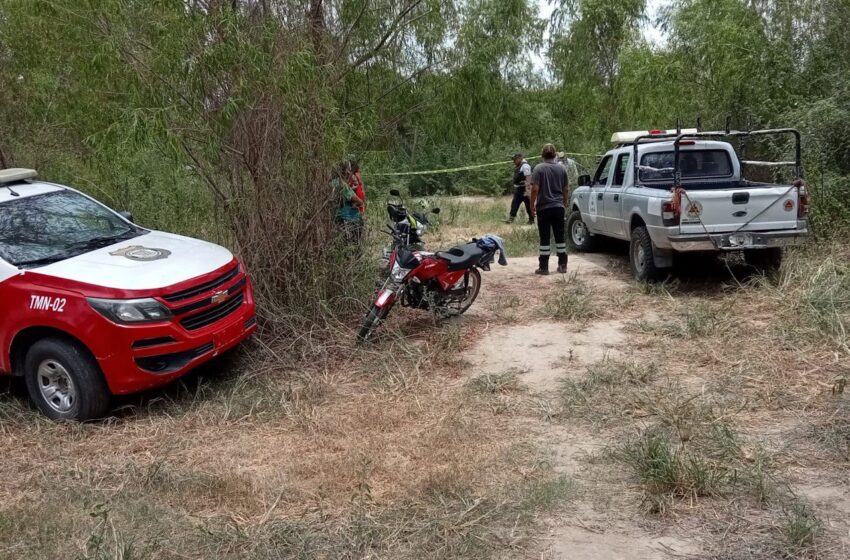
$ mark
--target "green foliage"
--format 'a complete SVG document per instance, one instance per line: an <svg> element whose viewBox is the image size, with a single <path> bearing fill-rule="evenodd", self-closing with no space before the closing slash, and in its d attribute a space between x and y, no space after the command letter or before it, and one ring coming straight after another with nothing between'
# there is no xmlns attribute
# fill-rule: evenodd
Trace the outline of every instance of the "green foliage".
<svg viewBox="0 0 850 560"><path fill-rule="evenodd" d="M567 151L599 154L613 130L671 127L680 117L689 125L701 114L705 128L721 128L731 114L734 126L796 126L803 131L805 164L812 192L814 229L820 236L846 234L850 227L850 77L849 4L844 0L679 0L668 5L658 19L668 38L661 44L648 43L641 31L651 17L645 0L560 0L551 21L542 20L532 0L417 0L326 3L304 0L275 0L260 3L152 2L137 0L5 0L0 11L0 166L32 166L48 178L76 185L117 208L130 210L143 225L214 239L229 244L245 258L258 281L260 297L279 311L306 301L349 300L352 293L334 272L349 255L337 245L331 217L335 203L326 183L335 163L352 155L360 159L371 197L398 185L412 194L502 194L510 190L510 155L519 150L533 157L548 140ZM451 173L387 178L382 172L444 169L501 161L506 164ZM787 144L749 143L748 156L788 159ZM547 74L536 73L531 53L542 48L549 54ZM518 229L516 245L525 248L532 235ZM581 156L578 163L593 168L596 158ZM309 315L325 313L319 305Z"/></svg>
<svg viewBox="0 0 850 560"><path fill-rule="evenodd" d="M612 452L612 457L631 467L644 488L652 510L656 512L663 512L668 498L694 498L719 493L722 485L728 475L726 469L712 462L700 454L677 449L666 435L656 432L648 431L639 438L624 444Z"/></svg>

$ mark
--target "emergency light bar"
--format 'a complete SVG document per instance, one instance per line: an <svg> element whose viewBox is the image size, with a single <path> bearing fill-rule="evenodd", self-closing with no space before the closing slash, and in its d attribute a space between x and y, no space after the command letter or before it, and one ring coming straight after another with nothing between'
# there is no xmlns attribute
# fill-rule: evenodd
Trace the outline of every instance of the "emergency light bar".
<svg viewBox="0 0 850 560"><path fill-rule="evenodd" d="M611 138L611 143L616 145L633 143L638 137L649 137L657 135L663 137L666 135L689 134L695 134L700 131L694 127L693 129L669 130L635 131L626 131L614 133Z"/></svg>
<svg viewBox="0 0 850 560"><path fill-rule="evenodd" d="M0 170L0 185L2 185L19 182L37 177L37 172L31 169L17 168L12 168L10 169Z"/></svg>

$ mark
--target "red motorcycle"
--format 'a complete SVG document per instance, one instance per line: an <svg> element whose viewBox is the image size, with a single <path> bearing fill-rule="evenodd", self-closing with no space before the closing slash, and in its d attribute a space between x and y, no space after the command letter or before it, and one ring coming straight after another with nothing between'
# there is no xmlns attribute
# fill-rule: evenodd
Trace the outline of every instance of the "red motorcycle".
<svg viewBox="0 0 850 560"><path fill-rule="evenodd" d="M405 245L397 246L390 255L388 277L363 321L358 336L359 342L367 341L375 329L384 321L395 304L400 301L404 307L433 311L436 315L444 317L462 314L472 305L479 293L481 285L481 276L479 270L489 270L496 250L480 247L478 242L473 241L442 252L433 253L411 250Z"/></svg>

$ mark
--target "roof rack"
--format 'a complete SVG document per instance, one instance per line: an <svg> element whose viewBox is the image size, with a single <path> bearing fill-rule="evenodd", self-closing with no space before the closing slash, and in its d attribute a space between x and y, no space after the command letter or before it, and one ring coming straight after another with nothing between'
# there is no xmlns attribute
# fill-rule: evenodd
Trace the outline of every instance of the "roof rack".
<svg viewBox="0 0 850 560"><path fill-rule="evenodd" d="M641 142L663 139L674 139L674 161L673 176L674 186L681 186L680 145L684 139L715 138L743 138L755 136L782 135L790 134L794 136L795 142L795 161L772 162L742 161L744 164L776 167L781 166L790 166L794 168L795 178L803 179L804 174L801 151L801 135L796 129L790 128L767 129L750 131L743 131L731 130L727 118L727 129L723 131L694 132L681 130L677 133L648 135L640 136L633 140L633 161L635 182L637 185L638 171L638 148Z"/></svg>
<svg viewBox="0 0 850 560"><path fill-rule="evenodd" d="M22 168L12 168L10 169L0 170L0 185L3 185L22 182L37 177L37 173L35 170Z"/></svg>

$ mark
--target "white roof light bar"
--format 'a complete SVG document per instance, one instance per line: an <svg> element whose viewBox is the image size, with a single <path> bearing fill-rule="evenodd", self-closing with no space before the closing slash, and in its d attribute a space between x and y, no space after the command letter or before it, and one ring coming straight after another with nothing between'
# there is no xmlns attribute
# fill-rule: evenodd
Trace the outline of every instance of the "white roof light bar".
<svg viewBox="0 0 850 560"><path fill-rule="evenodd" d="M695 134L699 132L697 128L691 128L689 129L681 129L680 131L675 129L667 130L655 130L651 131L647 130L641 131L626 131L614 133L611 138L611 144L632 144L639 136L647 136L652 134L663 135L690 134Z"/></svg>
<svg viewBox="0 0 850 560"><path fill-rule="evenodd" d="M0 185L18 182L30 179L37 177L37 172L31 169L17 168L0 170Z"/></svg>

